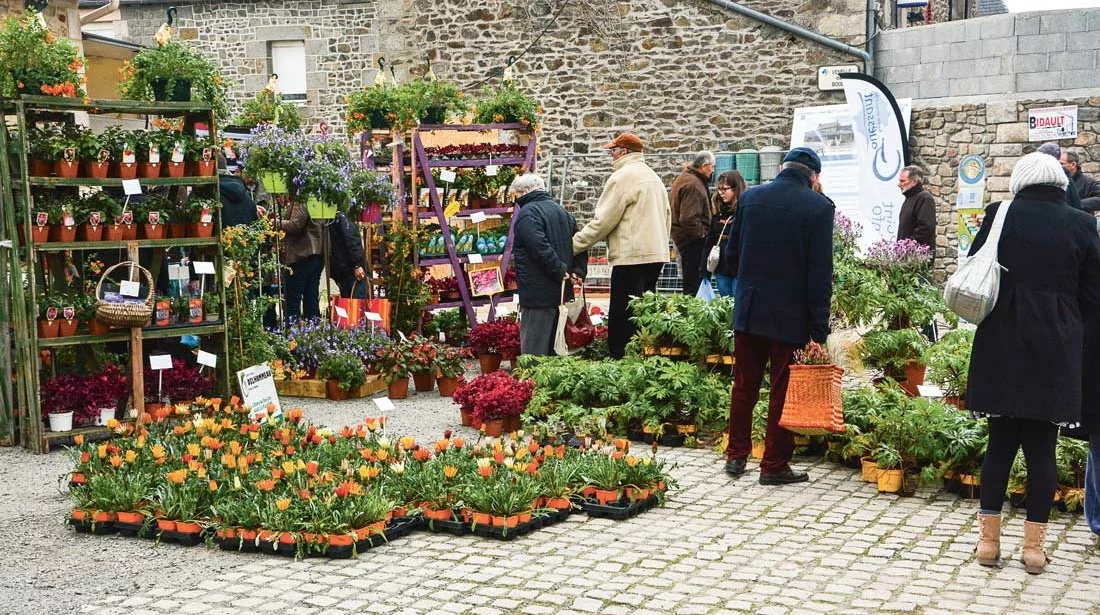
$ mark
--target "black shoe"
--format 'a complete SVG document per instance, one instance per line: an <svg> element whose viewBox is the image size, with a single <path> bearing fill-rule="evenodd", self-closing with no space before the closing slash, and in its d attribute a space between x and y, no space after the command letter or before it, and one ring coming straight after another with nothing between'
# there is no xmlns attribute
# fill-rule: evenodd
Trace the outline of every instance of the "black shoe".
<svg viewBox="0 0 1100 615"><path fill-rule="evenodd" d="M789 469L786 471L774 474L761 474L759 481L760 485L784 485L809 481L808 473L804 472L800 472Z"/></svg>
<svg viewBox="0 0 1100 615"><path fill-rule="evenodd" d="M724 471L731 476L740 476L745 472L746 466L746 459L728 459L724 466Z"/></svg>

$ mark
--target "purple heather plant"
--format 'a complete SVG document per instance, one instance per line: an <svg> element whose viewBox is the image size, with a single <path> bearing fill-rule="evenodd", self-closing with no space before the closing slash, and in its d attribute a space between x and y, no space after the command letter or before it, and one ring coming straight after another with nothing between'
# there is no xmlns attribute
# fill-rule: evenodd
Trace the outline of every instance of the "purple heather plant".
<svg viewBox="0 0 1100 615"><path fill-rule="evenodd" d="M846 247L855 246L862 233L862 227L857 223L838 211L834 212L834 242Z"/></svg>
<svg viewBox="0 0 1100 615"><path fill-rule="evenodd" d="M865 261L868 266L882 270L891 270L895 269L908 270L919 270L927 266L931 260L931 254L929 248L911 239L904 239L896 241L884 239L871 245L868 249Z"/></svg>

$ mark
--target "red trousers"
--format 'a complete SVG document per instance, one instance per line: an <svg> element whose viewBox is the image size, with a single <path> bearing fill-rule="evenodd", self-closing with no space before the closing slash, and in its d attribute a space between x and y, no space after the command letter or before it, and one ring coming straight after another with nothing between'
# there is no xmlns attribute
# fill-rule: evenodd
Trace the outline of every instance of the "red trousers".
<svg viewBox="0 0 1100 615"><path fill-rule="evenodd" d="M782 412L790 374L789 366L798 347L767 338L735 331L735 347L734 386L732 391L729 424L729 442L725 455L730 459L746 459L751 453L751 430L753 409L757 402L765 368L770 364L770 394L764 456L760 465L761 474L774 474L786 471L794 451L793 433L778 426Z"/></svg>

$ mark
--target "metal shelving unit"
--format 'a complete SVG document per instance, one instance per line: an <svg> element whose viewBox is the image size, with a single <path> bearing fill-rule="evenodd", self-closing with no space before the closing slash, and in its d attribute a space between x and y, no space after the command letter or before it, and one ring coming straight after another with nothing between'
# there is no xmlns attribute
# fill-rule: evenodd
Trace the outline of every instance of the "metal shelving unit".
<svg viewBox="0 0 1100 615"><path fill-rule="evenodd" d="M31 236L31 214L36 193L64 187L121 187L122 179L63 178L28 176L27 144L28 113L32 119L40 116L52 121L70 112L168 117L182 117L188 126L198 121L207 122L212 136L217 134L212 107L196 103L151 103L139 101L92 100L86 104L76 99L28 95L16 100L0 100L0 114L6 121L0 132L0 152L9 153L6 119L15 116L20 140L18 151L5 156L0 167L0 197L3 201L0 229L0 275L9 276L0 295L0 325L7 334L9 317L14 339L0 333L0 364L7 360L17 368L16 391L0 390L6 413L11 416L13 406L20 409L7 435L17 438L23 446L39 452L48 452L51 440L82 434L107 434L105 427L86 427L58 433L46 431L41 416L40 390L41 352L94 343L129 343L131 388L134 409L144 413L145 390L143 341L186 335L220 336L222 385L227 388L229 381L227 354L228 344L225 322L113 330L105 335L84 334L61 338L39 339L36 323L38 274L44 259L66 252L125 251L126 260L138 261L142 251L190 246L212 252L218 289L223 285L223 255L218 237L121 241L34 243ZM182 188L192 186L210 186L218 199L218 177L140 178L141 186ZM25 226L26 236L16 241L16 227ZM23 209L23 219L16 220L16 203ZM224 296L220 313L226 314ZM0 430L0 441L6 434Z"/></svg>

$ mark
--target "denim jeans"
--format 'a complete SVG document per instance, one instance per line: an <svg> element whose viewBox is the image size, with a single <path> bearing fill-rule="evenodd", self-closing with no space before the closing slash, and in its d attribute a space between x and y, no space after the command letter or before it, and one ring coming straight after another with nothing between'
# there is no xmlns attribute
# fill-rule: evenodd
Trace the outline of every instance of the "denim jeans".
<svg viewBox="0 0 1100 615"><path fill-rule="evenodd" d="M1100 434L1091 434L1085 482L1085 490L1084 513L1090 529L1094 534L1100 535L1100 466Z"/></svg>
<svg viewBox="0 0 1100 615"><path fill-rule="evenodd" d="M319 255L312 255L290 265L290 273L286 278L286 319L288 323L293 323L301 318L310 319L320 318L319 295L320 279L323 267L323 258Z"/></svg>
<svg viewBox="0 0 1100 615"><path fill-rule="evenodd" d="M737 279L734 277L727 276L720 273L715 273L715 289L718 295L724 297L731 297L735 294L737 286Z"/></svg>

